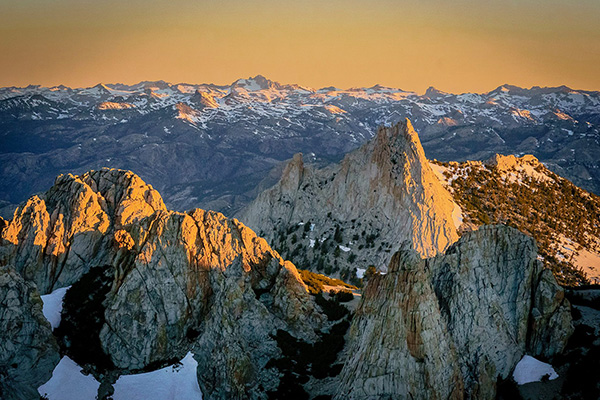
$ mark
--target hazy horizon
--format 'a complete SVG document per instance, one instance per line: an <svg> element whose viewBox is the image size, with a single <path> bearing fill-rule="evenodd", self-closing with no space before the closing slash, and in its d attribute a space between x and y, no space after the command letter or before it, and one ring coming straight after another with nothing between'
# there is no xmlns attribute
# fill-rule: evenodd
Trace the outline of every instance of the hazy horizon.
<svg viewBox="0 0 600 400"><path fill-rule="evenodd" d="M441 0L411 1L372 0L292 1L263 0L248 2L229 0L225 2L178 0L168 2L135 0L124 3L111 0L101 2L62 0L49 3L41 0L6 0L0 18L0 87L30 85L88 87L100 83L154 81L229 84L237 79L261 74L274 81L298 84L314 88L333 86L340 88L369 87L377 84L422 93L430 86L450 93L487 92L503 84L525 87L552 87L564 85L581 90L600 90L600 75L596 72L600 59L600 3L590 0L571 3L554 0L530 0L505 2L462 0L450 3Z"/></svg>
<svg viewBox="0 0 600 400"><path fill-rule="evenodd" d="M10 85L1 87L6 87L25 88L29 86L35 86L51 88L55 87L64 86L74 89L83 89L92 88L98 85L116 86L120 85L129 86L133 86L145 82L164 82L170 85L213 85L223 87L229 86L242 79L254 79L258 76L252 76L240 77L231 81L226 83L222 82L174 82L161 79L152 80L146 79L130 82L97 82L94 84L83 86L71 86L63 84L53 85L43 85L35 83L31 83L22 86ZM567 85L551 86L540 86L536 85L527 87L520 86L505 82L505 83L496 85L484 91L472 91L468 92L462 91L451 92L441 91L451 94L464 94L468 93L483 94L488 93L502 86L514 86L522 89L529 90L537 87L542 88L557 88L562 86L566 86L575 91L593 92L600 91L593 89L571 87ZM431 87L437 90L441 89L431 86L421 91L410 90L403 87L393 87L376 83L372 85L364 85L348 87L334 87L341 91L357 89L368 89L378 85L384 87L388 87L392 89L398 89L407 92L413 92L418 95L422 95ZM320 87L314 87L296 82L284 82L271 79L267 76L258 74L271 81L283 85L297 85L303 88L317 90L326 89L334 85L328 85Z"/></svg>

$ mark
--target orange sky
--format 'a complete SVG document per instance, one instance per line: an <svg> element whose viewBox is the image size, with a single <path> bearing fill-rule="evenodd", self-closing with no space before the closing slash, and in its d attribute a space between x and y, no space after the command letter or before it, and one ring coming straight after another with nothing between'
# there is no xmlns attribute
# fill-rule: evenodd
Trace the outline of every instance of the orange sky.
<svg viewBox="0 0 600 400"><path fill-rule="evenodd" d="M412 1L390 0L263 0L259 1L217 0L128 0L2 0L0 16L0 86L36 84L48 85L91 86L97 83L134 83L144 80L163 80L175 82L228 84L238 78L260 74L277 81L319 87L332 85L343 88L379 84L422 92L430 85L449 92L488 91L505 82L526 87L567 85L579 89L600 90L600 0L565 1L551 0L430 0Z"/></svg>

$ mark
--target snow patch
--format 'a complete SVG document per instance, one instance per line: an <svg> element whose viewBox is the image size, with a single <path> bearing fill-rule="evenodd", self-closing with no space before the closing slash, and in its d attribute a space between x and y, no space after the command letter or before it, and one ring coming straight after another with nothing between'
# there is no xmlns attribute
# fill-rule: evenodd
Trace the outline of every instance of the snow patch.
<svg viewBox="0 0 600 400"><path fill-rule="evenodd" d="M158 370L146 373L120 376L114 386L115 391L113 397L114 400L141 400L152 399L156 400L197 399L202 399L202 393L199 387L197 379L197 368L198 364L190 351L178 364Z"/></svg>
<svg viewBox="0 0 600 400"><path fill-rule="evenodd" d="M454 203L454 208L452 214L453 221L456 228L457 229L462 225L463 221L463 214L462 210L458 204Z"/></svg>
<svg viewBox="0 0 600 400"><path fill-rule="evenodd" d="M364 275L366 271L366 269L358 268L356 270L356 274L357 278L361 279L364 278Z"/></svg>
<svg viewBox="0 0 600 400"><path fill-rule="evenodd" d="M551 365L540 361L526 354L517 365L513 373L513 377L519 386L528 383L541 381L543 376L548 375L550 380L558 378L558 374L554 370Z"/></svg>
<svg viewBox="0 0 600 400"><path fill-rule="evenodd" d="M449 168L439 164L428 161L428 163L430 167L438 179L444 186L448 187L449 183L447 178L444 174L445 172L449 170Z"/></svg>
<svg viewBox="0 0 600 400"><path fill-rule="evenodd" d="M59 326L61 319L61 315L63 304L63 299L67 291L71 286L66 287L54 290L52 293L45 295L41 296L43 304L43 314L45 318L49 321L53 330Z"/></svg>
<svg viewBox="0 0 600 400"><path fill-rule="evenodd" d="M314 239L310 239L309 242L309 247L312 248L313 248L315 244L315 240Z"/></svg>
<svg viewBox="0 0 600 400"><path fill-rule="evenodd" d="M338 248L339 246L340 250L343 250L341 251L347 252L351 251L351 248L345 246L339 245Z"/></svg>
<svg viewBox="0 0 600 400"><path fill-rule="evenodd" d="M38 388L40 395L45 396L51 400L95 400L100 384L92 375L84 375L80 366L68 357L64 356L55 368L53 372L50 380Z"/></svg>

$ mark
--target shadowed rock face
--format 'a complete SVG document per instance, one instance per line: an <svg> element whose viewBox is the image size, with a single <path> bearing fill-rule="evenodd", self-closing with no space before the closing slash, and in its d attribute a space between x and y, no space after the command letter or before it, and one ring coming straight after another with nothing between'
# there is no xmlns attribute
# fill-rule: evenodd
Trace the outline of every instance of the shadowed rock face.
<svg viewBox="0 0 600 400"><path fill-rule="evenodd" d="M278 230L284 230L302 223L315 225L311 234L313 242L333 237L333 231L336 225L344 232L340 242L358 255L357 263L344 257L327 262L337 264L342 272L355 268L355 264L385 266L401 241L409 241L422 256L431 257L444 250L458 238L452 215L457 207L450 195L443 187L429 166L417 134L407 119L403 123L387 128L381 128L374 139L348 155L337 165L318 170L304 165L301 155L297 154L287 166L279 183L259 195L256 200L240 213L237 217L255 230L263 232L265 238L275 245ZM311 248L307 238L304 243L309 257L318 258L317 252ZM313 268L316 263L308 261L308 267Z"/></svg>
<svg viewBox="0 0 600 400"><path fill-rule="evenodd" d="M369 283L352 324L347 352L348 358L341 375L341 384L337 398L490 398L494 398L497 377L505 378L524 354L550 356L562 350L573 330L568 302L549 271L543 270L537 257L537 249L534 240L511 228L499 226L487 226L465 235L444 254L426 260L419 258L412 250L402 250L393 256L387 275L375 276Z"/></svg>
<svg viewBox="0 0 600 400"><path fill-rule="evenodd" d="M40 397L36 388L51 378L53 369L59 361L58 346L52 332L50 324L44 317L42 313L42 302L34 284L26 281L10 267L4 266L0 268L0 399L30 399Z"/></svg>
<svg viewBox="0 0 600 400"><path fill-rule="evenodd" d="M23 276L39 285L44 293L76 282L93 267L104 265L108 272L110 290L93 306L102 319L94 332L87 332L99 338L98 343L117 368L132 370L182 357L189 351L194 351L199 362L198 377L206 399L242 396L260 397L278 386L279 377L276 370L262 370L267 362L279 354L277 343L269 336L281 328L306 341L313 341L324 320L293 265L285 261L251 230L236 220L228 220L222 214L198 209L183 213L167 211L159 194L131 172L116 170L91 171L81 176L61 176L47 193L32 198L16 211L14 218L2 232L1 263L12 262Z"/></svg>

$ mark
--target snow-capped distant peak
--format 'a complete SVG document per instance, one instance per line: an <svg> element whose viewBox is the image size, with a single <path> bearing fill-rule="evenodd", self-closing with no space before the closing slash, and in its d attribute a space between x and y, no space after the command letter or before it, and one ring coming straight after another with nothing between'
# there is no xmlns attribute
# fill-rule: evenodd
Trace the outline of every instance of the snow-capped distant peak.
<svg viewBox="0 0 600 400"><path fill-rule="evenodd" d="M239 79L232 84L232 88L237 88L241 87L248 91L253 91L266 90L276 86L281 86L267 79L263 75L258 75L247 79Z"/></svg>
<svg viewBox="0 0 600 400"><path fill-rule="evenodd" d="M104 84L102 83L100 83L96 85L91 89L96 89L101 92L108 94L112 93L111 92L110 88Z"/></svg>
<svg viewBox="0 0 600 400"><path fill-rule="evenodd" d="M440 90L439 90L432 86L430 86L426 91L425 93L425 97L430 98L430 99L449 95L449 94Z"/></svg>
<svg viewBox="0 0 600 400"><path fill-rule="evenodd" d="M50 88L31 86L24 88L0 88L0 109L20 119L55 119L68 118L115 119L105 111L119 109L123 113L147 114L162 109L172 109L178 102L196 110L180 110L178 117L192 123L197 123L201 120L219 120L231 122L249 114L265 116L297 115L322 109L324 105L336 107L327 109L330 118L339 118L341 109L351 115L356 109L379 108L377 120L368 123L384 124L392 122L400 115L411 115L421 122L439 126L460 126L477 121L491 125L541 124L558 119L578 123L574 116L592 113L600 106L600 92L567 92L567 87L525 89L509 85L503 85L486 94L466 93L457 95L443 92L430 86L424 95L380 85L342 89L331 86L317 90L292 84L281 84L260 75L244 79L239 79L229 85L177 83L173 84L163 81L143 81L133 85L118 84L98 84L92 87L72 89L62 86Z"/></svg>
<svg viewBox="0 0 600 400"><path fill-rule="evenodd" d="M110 89L105 85L101 83L98 84L92 87L79 90L79 94L85 95L98 96L103 96L110 95L112 94Z"/></svg>

